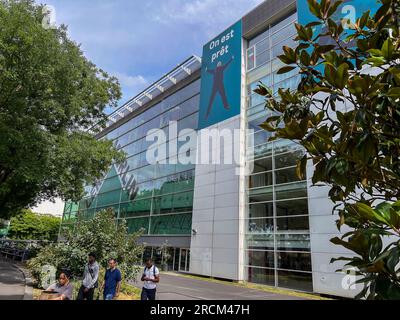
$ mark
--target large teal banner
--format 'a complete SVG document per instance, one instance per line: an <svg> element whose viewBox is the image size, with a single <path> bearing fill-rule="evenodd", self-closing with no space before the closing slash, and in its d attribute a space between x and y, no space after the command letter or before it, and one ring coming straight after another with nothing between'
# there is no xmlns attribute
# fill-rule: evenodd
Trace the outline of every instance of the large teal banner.
<svg viewBox="0 0 400 320"><path fill-rule="evenodd" d="M338 8L336 12L332 17L335 22L342 22L345 29L345 33L344 37L348 35L353 31L349 29L348 20L353 24L355 23L357 19L361 18L364 13L370 10L371 16L375 14L380 5L377 0L344 0L342 4ZM307 0L297 0L298 16L298 20L299 24L304 25L317 20L319 19L317 17L313 16L309 9L308 2ZM314 29L314 34L324 33L323 27L317 25ZM332 43L326 43L327 39L322 37L320 40L321 44L334 44Z"/></svg>
<svg viewBox="0 0 400 320"><path fill-rule="evenodd" d="M233 117L240 114L241 94L241 70L242 40L242 23L239 21L204 46L203 50L201 82L201 94L199 124L199 129L203 129Z"/></svg>

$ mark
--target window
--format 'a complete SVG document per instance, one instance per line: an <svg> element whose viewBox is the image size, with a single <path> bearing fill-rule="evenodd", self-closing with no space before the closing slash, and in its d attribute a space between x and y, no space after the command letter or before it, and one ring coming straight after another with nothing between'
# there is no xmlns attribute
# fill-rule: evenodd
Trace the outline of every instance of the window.
<svg viewBox="0 0 400 320"><path fill-rule="evenodd" d="M265 31L256 37L250 40L248 45L249 49L247 51L247 71L251 71L266 64L282 53L283 51L282 47L285 46L294 47L297 43L292 39L296 36L295 24L297 16L296 14L292 14L292 15L275 25L271 26Z"/></svg>
<svg viewBox="0 0 400 320"><path fill-rule="evenodd" d="M301 251L310 252L310 235L308 234L278 234L277 236L276 234L277 250L280 251Z"/></svg>
<svg viewBox="0 0 400 320"><path fill-rule="evenodd" d="M250 197L249 203L266 202L273 201L273 188L271 187L264 187L266 188L250 190L249 193Z"/></svg>
<svg viewBox="0 0 400 320"><path fill-rule="evenodd" d="M254 69L255 67L255 47L252 47L248 49L247 54L247 69L248 71Z"/></svg>
<svg viewBox="0 0 400 320"><path fill-rule="evenodd" d="M293 272L280 270L279 272L278 270L278 286L285 288L288 288L295 289L303 291L309 291L309 292L313 291L312 277L312 273L297 272Z"/></svg>
<svg viewBox="0 0 400 320"><path fill-rule="evenodd" d="M270 203L266 203L252 204L249 205L249 218L269 217L273 217L273 204L271 201Z"/></svg>
<svg viewBox="0 0 400 320"><path fill-rule="evenodd" d="M280 170L275 171L276 181L276 185L282 184L286 184L288 183L301 181L303 180L299 178L296 172L296 167L294 167L292 168Z"/></svg>
<svg viewBox="0 0 400 320"><path fill-rule="evenodd" d="M274 252L268 251L255 251L249 250L247 253L247 265L250 266L266 268L274 268Z"/></svg>
<svg viewBox="0 0 400 320"><path fill-rule="evenodd" d="M149 216L151 211L151 199L145 199L143 200L135 201L128 203L121 204L120 209L120 217L126 219L141 216Z"/></svg>
<svg viewBox="0 0 400 320"><path fill-rule="evenodd" d="M259 159L254 162L254 173L264 172L273 170L272 161L272 157L269 157L265 158Z"/></svg>
<svg viewBox="0 0 400 320"><path fill-rule="evenodd" d="M97 207L101 207L114 204L118 204L120 201L120 195L121 191L119 188L119 190L101 194L100 193L97 197Z"/></svg>
<svg viewBox="0 0 400 320"><path fill-rule="evenodd" d="M276 199L279 200L291 199L302 198L307 198L307 184L306 182L302 182L300 183L296 183L285 185L276 186L275 189L276 195Z"/></svg>
<svg viewBox="0 0 400 320"><path fill-rule="evenodd" d="M275 284L275 274L273 269L269 269L253 267L248 267L248 282L270 285L274 286Z"/></svg>
<svg viewBox="0 0 400 320"><path fill-rule="evenodd" d="M308 203L307 199L296 199L298 200L284 201L278 201L276 204L277 216L291 216L298 215L296 216L302 215L307 216L309 212L308 211Z"/></svg>
<svg viewBox="0 0 400 320"><path fill-rule="evenodd" d="M256 58L256 63L257 67L262 65L271 60L271 52L269 49L268 51L260 52L262 53L257 53Z"/></svg>
<svg viewBox="0 0 400 320"><path fill-rule="evenodd" d="M189 214L180 214L160 216L155 216L151 217L151 235L191 235L192 219L192 213Z"/></svg>
<svg viewBox="0 0 400 320"><path fill-rule="evenodd" d="M266 234L271 233L271 235L274 231L274 219L266 218L258 218L256 219L249 219L248 222L248 229L247 233L250 234L254 234L252 233L259 234Z"/></svg>
<svg viewBox="0 0 400 320"><path fill-rule="evenodd" d="M309 220L308 216L305 216L301 217L292 217L278 218L276 219L277 223L277 231L281 232L302 231L307 232L309 229Z"/></svg>
<svg viewBox="0 0 400 320"><path fill-rule="evenodd" d="M133 233L137 232L141 230L144 230L144 234L148 234L149 224L149 218L136 218L132 219L128 219L127 222L128 233Z"/></svg>
<svg viewBox="0 0 400 320"><path fill-rule="evenodd" d="M263 172L265 173L261 173L255 174L249 177L249 189L256 188L258 188L272 185L273 183L273 173L271 172Z"/></svg>
<svg viewBox="0 0 400 320"><path fill-rule="evenodd" d="M299 149L299 150L293 152L281 154L275 156L275 165L277 169L285 168L295 166L297 166L298 161L300 161L303 157L305 155L305 151L303 149Z"/></svg>
<svg viewBox="0 0 400 320"><path fill-rule="evenodd" d="M298 252L278 252L277 254L278 268L281 269L291 270L308 271L312 272L311 259L311 255L310 253Z"/></svg>

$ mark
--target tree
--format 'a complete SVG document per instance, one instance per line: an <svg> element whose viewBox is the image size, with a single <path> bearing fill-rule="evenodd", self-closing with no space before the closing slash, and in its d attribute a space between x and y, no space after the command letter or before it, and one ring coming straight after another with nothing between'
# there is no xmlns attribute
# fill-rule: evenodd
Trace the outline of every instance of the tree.
<svg viewBox="0 0 400 320"><path fill-rule="evenodd" d="M57 270L69 269L75 278L81 277L90 252L96 253L97 260L103 269L107 268L109 259L113 258L117 259L118 267L123 275L124 281L135 280L141 264L141 258L143 251L143 246L138 244L137 240L141 236L141 232L129 234L126 222L127 221L123 220L116 222L114 212L111 210L99 212L91 221L80 220L73 230L66 229L62 231L64 240L50 245L40 250L37 256L28 261L28 267L40 284L47 266L52 266Z"/></svg>
<svg viewBox="0 0 400 320"><path fill-rule="evenodd" d="M91 184L105 174L113 160L120 161L123 157L108 140L97 141L87 130L98 123L101 129L107 120L103 109L108 106L115 107L121 95L118 81L86 59L77 44L68 38L65 25L53 29L43 28L42 23L46 15L43 6L35 4L33 0L0 0L0 217L7 218L23 209L35 206L38 202L59 197L65 200L77 200L82 198L85 184Z"/></svg>
<svg viewBox="0 0 400 320"><path fill-rule="evenodd" d="M333 259L347 262L345 269L353 267L360 278L357 282L366 284L357 298L366 297L370 299L400 299L399 259L400 251L400 135L399 127L400 121L400 2L393 0L381 0L381 6L374 16L366 11L348 31L343 27L344 23L334 21L332 16L343 1L308 0L308 5L317 21L304 25L296 24L299 44L295 49L284 47L284 54L278 58L285 64L277 73L283 74L297 68L302 76L297 91L280 89L276 98L270 89L261 84L256 92L266 97L266 107L276 114L268 118L263 127L275 135L272 139L281 138L296 141L306 149L307 155L298 163L298 175L304 178L307 162L311 160L315 168L312 180L315 185L322 183L330 186L330 199L336 203L335 209L339 214L338 226L339 230L345 225L353 230L340 238L331 239L333 243L344 247L354 252L356 257ZM313 27L322 28L323 32L315 35ZM383 239L389 237L390 244L385 247ZM345 104L348 108L339 108Z"/></svg>
<svg viewBox="0 0 400 320"><path fill-rule="evenodd" d="M12 218L11 218L9 231L8 235L10 239L17 240L36 240L53 241L57 241L59 230L60 228L61 218L49 215L40 215L33 212L28 209L21 214Z"/></svg>

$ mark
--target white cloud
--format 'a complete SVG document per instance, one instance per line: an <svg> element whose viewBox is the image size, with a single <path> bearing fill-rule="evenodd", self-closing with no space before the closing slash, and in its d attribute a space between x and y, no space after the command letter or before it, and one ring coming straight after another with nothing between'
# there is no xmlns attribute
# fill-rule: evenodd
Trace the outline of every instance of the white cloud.
<svg viewBox="0 0 400 320"><path fill-rule="evenodd" d="M179 0L165 0L162 3L153 18L157 22L170 25L173 24L182 23L192 25L197 25L209 36L214 36L223 28L233 23L241 18L246 13L264 0L221 0L217 1L213 0L195 0L191 1Z"/></svg>
<svg viewBox="0 0 400 320"><path fill-rule="evenodd" d="M141 75L132 76L124 73L118 72L114 73L114 74L118 79L120 83L123 93L123 98L121 102L124 102L135 96L141 92L147 87L151 84L151 82L143 76Z"/></svg>
<svg viewBox="0 0 400 320"><path fill-rule="evenodd" d="M87 58L103 69L119 78L123 93L122 103L146 88L149 84L192 54L201 55L203 45L234 23L263 0L148 0L144 1L136 0L46 0L46 3L53 5L57 11L57 24L64 23L68 25L70 37L82 45L82 49ZM41 2L45 0L35 0Z"/></svg>
<svg viewBox="0 0 400 320"><path fill-rule="evenodd" d="M119 80L121 84L122 85L128 88L133 88L144 87L148 85L149 83L149 81L142 76L141 75L133 76L128 75L120 73L116 73L116 76Z"/></svg>

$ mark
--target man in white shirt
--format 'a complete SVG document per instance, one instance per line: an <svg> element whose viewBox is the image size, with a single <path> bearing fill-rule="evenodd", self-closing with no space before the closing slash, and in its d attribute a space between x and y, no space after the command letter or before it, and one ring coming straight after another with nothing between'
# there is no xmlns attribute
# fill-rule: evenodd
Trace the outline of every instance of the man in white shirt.
<svg viewBox="0 0 400 320"><path fill-rule="evenodd" d="M145 300L143 301L149 300L151 301L156 300L156 296L157 284L160 280L159 272L158 268L154 265L153 266L153 262L151 258L147 258L145 262L146 266L144 270L144 272L141 279L144 283L144 284L141 296L141 300Z"/></svg>
<svg viewBox="0 0 400 320"><path fill-rule="evenodd" d="M84 272L82 283L79 292L77 300L85 300L92 301L93 299L95 289L98 287L99 267L98 263L96 261L96 257L95 253L90 253L88 257L88 262L85 267Z"/></svg>

